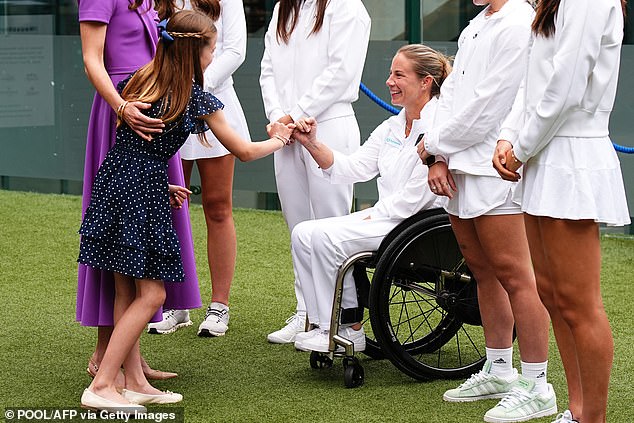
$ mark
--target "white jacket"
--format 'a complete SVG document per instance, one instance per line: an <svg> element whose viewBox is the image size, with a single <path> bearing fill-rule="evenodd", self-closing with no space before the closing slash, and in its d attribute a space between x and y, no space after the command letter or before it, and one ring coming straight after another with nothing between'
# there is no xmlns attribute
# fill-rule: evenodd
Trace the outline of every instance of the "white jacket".
<svg viewBox="0 0 634 423"><path fill-rule="evenodd" d="M526 0L509 0L500 10L489 17L485 17L486 8L472 20L460 35L454 67L442 86L436 121L433 129L425 135L425 149L431 154L447 157L449 169L476 175L499 176L490 163L502 124L511 109L526 68L532 21L535 12Z"/></svg>
<svg viewBox="0 0 634 423"><path fill-rule="evenodd" d="M524 92L520 95L500 134L500 138L510 140L514 145L514 153L520 161L525 162L544 148L554 136L581 137L608 137L608 120L615 100L620 60L621 43L623 38L623 17L619 0L561 0L555 23L555 35L548 38L540 36L535 37L531 50Z"/></svg>
<svg viewBox="0 0 634 423"><path fill-rule="evenodd" d="M370 25L370 18L361 0L330 0L326 9L323 25L319 32L311 34L314 25L316 13L316 0L306 0L302 3L296 27L290 37L287 45L278 40L276 35L279 7L279 2L275 7L265 38L265 49L261 64L260 82L266 117L272 122L288 114L295 120L307 116L312 116L321 121L336 117L354 115L351 103L357 100L359 87L369 41Z"/></svg>
<svg viewBox="0 0 634 423"><path fill-rule="evenodd" d="M217 30L216 46L211 64L207 67L204 73L204 90L215 94L233 85L232 75L245 60L247 43L247 30L243 4L242 0L221 0L220 16L214 23ZM190 10L192 9L190 0L184 0L184 8Z"/></svg>
<svg viewBox="0 0 634 423"><path fill-rule="evenodd" d="M221 14L219 18L215 23L218 32L216 46L213 59L211 63L204 72L204 89L215 94L233 85L233 80L232 75L240 66L244 61L246 56L247 36L246 22L242 0L221 0Z"/></svg>
<svg viewBox="0 0 634 423"><path fill-rule="evenodd" d="M372 218L404 219L423 209L444 206L444 197L439 197L432 193L427 184L427 167L422 164L417 153L416 141L420 135L425 133L433 124L437 101L434 96L423 108L419 119L414 121L409 137L404 137L405 127L405 113L403 109L397 116L390 117L378 126L360 148L348 156L334 150L334 164L322 172L333 183L351 183L367 181L377 176L378 200L371 212Z"/></svg>

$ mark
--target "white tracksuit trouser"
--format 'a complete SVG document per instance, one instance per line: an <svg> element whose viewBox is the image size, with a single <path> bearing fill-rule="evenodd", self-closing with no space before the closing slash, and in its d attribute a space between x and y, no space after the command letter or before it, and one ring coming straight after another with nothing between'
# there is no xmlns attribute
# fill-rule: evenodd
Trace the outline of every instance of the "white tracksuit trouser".
<svg viewBox="0 0 634 423"><path fill-rule="evenodd" d="M370 209L339 217L305 221L297 225L291 234L291 250L296 277L300 281L309 321L313 324L328 328L330 324L337 272L342 263L353 254L365 251L376 251L383 239L401 220L382 218L363 220L372 213ZM344 279L342 308L354 308L358 306L355 286L351 270Z"/></svg>
<svg viewBox="0 0 634 423"><path fill-rule="evenodd" d="M301 144L296 143L274 152L275 177L283 215L291 233L298 223L312 219L318 219L349 214L352 206L353 190L353 184L331 184L317 164ZM345 154L350 154L360 147L360 134L358 125L355 115L331 119L318 123L317 136L320 141L326 144L331 148ZM295 291L297 299L297 311L305 311L306 307L300 282L295 271Z"/></svg>

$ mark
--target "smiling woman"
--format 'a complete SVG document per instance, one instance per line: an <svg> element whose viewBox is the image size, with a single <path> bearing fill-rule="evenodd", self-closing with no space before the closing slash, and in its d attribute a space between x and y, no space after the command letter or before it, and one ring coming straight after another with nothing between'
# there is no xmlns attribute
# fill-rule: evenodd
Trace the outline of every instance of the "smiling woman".
<svg viewBox="0 0 634 423"><path fill-rule="evenodd" d="M387 82L393 104L404 107L399 114L386 120L376 128L365 142L356 152L349 154L332 149L317 139L319 123L313 118L298 119L294 137L319 165L322 179L332 184L352 183L366 181L378 176L377 183L379 199L373 207L344 216L305 221L297 225L291 234L291 247L294 267L305 297L309 321L315 329L296 335L295 348L327 353L330 335L329 331L337 270L347 258L360 251L371 251L377 249L385 235L404 219L423 209L442 207L444 200L432 194L426 185L427 169L421 165L416 152L416 144L422 134L430 129L435 117L438 89L452 69L443 55L424 45L414 44L400 48L392 60ZM340 327L340 335L354 342L354 351L363 351L365 347L365 335L360 322L348 322ZM358 306L355 285L349 273L344 281L342 304L343 309L353 309Z"/></svg>

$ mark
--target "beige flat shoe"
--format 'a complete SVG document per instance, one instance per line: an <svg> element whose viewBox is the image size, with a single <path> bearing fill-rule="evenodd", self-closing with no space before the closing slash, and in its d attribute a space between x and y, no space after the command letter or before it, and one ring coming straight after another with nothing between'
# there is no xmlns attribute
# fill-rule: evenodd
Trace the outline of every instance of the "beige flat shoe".
<svg viewBox="0 0 634 423"><path fill-rule="evenodd" d="M148 394L140 393L126 389L123 389L122 396L132 403L139 404L169 404L181 402L183 398L181 394L170 392L172 391L166 391L161 394Z"/></svg>
<svg viewBox="0 0 634 423"><path fill-rule="evenodd" d="M94 378L96 375L99 369L98 365L97 365L91 357L89 360L88 365L86 370L90 377Z"/></svg>
<svg viewBox="0 0 634 423"><path fill-rule="evenodd" d="M81 397L81 406L88 409L112 411L116 412L119 411L127 414L140 413L146 413L147 409L143 406L132 402L126 404L124 403L119 403L102 397L94 393L88 389L85 389Z"/></svg>
<svg viewBox="0 0 634 423"><path fill-rule="evenodd" d="M146 379L151 380L163 380L170 379L174 378L178 376L178 374L173 372L166 372L149 368L144 368L143 371L146 378Z"/></svg>

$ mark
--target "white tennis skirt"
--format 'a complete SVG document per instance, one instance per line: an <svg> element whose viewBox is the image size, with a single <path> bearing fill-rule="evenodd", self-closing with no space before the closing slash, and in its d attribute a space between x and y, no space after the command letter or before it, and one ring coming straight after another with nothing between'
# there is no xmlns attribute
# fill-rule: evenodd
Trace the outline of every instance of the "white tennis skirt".
<svg viewBox="0 0 634 423"><path fill-rule="evenodd" d="M499 177L476 175L454 172L452 174L457 190L447 204L446 211L450 214L463 219L468 219L486 215L521 214L520 199L516 192L517 183L506 181Z"/></svg>
<svg viewBox="0 0 634 423"><path fill-rule="evenodd" d="M247 141L251 141L250 135L246 119L240 103L232 84L225 89L214 94L225 106L223 111L229 124L241 137ZM211 147L208 147L201 144L196 134L190 135L185 143L180 150L181 159L187 160L191 160L220 157L231 154L218 140L211 131L206 131L205 136Z"/></svg>
<svg viewBox="0 0 634 423"><path fill-rule="evenodd" d="M522 197L522 210L530 215L576 220L589 219L612 226L622 226L631 223L619 160L609 137L593 138L554 137L552 141L540 152L525 164L524 175L521 183Z"/></svg>

